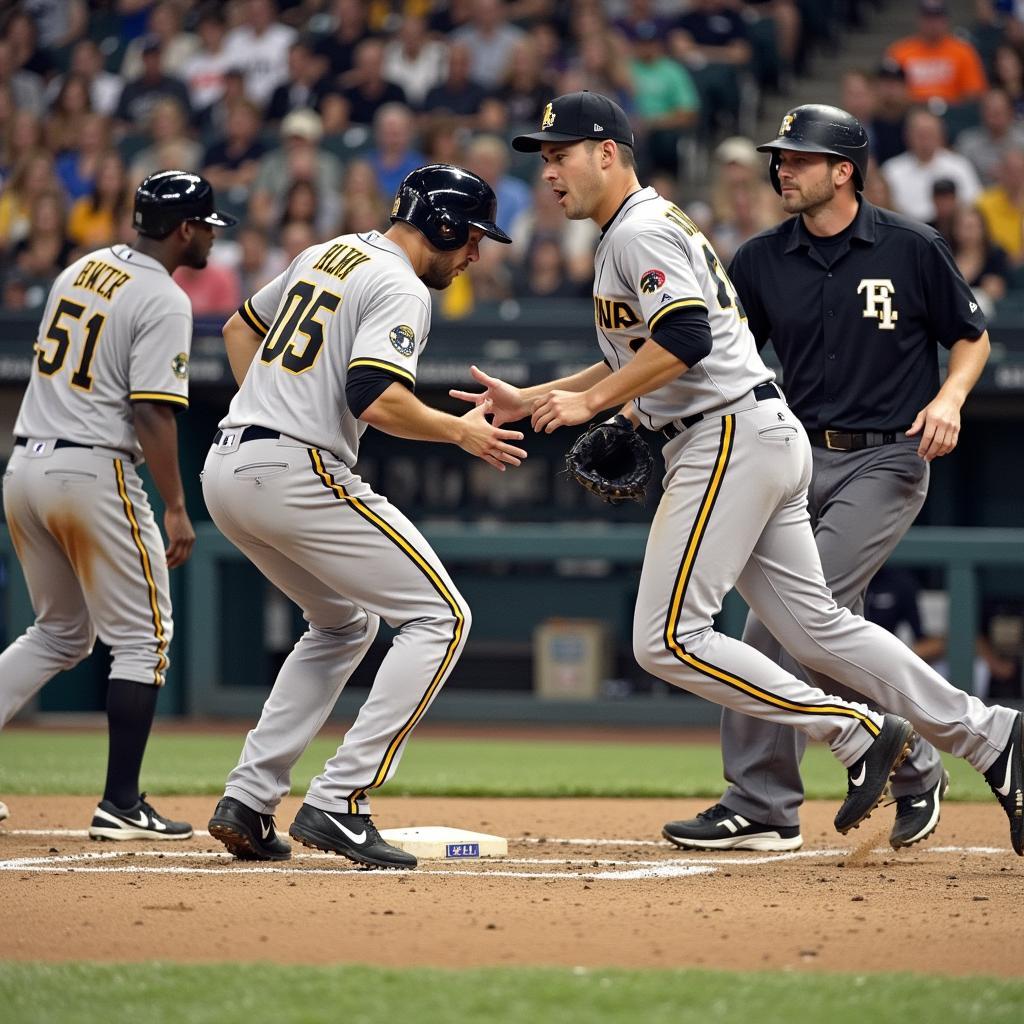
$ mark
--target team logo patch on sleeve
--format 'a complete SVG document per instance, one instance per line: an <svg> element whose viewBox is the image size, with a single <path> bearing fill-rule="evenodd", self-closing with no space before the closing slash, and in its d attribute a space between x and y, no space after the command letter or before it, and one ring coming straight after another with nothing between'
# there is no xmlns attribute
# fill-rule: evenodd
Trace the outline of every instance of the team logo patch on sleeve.
<svg viewBox="0 0 1024 1024"><path fill-rule="evenodd" d="M640 280L640 288L643 293L648 294L652 294L665 284L666 278L664 272L658 269L650 269L643 274Z"/></svg>
<svg viewBox="0 0 1024 1024"><path fill-rule="evenodd" d="M416 341L414 332L412 328L406 325L398 325L390 331L389 336L390 341L394 348L403 356L409 357L414 354Z"/></svg>
<svg viewBox="0 0 1024 1024"><path fill-rule="evenodd" d="M171 362L171 368L176 377L183 380L187 378L189 367L189 359L188 354L184 352L180 352L175 356Z"/></svg>

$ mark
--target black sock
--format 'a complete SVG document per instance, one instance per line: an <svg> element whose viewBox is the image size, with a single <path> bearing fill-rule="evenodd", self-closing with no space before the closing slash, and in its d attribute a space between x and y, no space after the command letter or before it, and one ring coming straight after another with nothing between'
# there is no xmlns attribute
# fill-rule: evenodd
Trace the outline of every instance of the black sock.
<svg viewBox="0 0 1024 1024"><path fill-rule="evenodd" d="M111 679L108 686L107 705L109 748L106 782L103 796L121 810L132 807L139 799L139 775L160 689L153 685L127 680Z"/></svg>

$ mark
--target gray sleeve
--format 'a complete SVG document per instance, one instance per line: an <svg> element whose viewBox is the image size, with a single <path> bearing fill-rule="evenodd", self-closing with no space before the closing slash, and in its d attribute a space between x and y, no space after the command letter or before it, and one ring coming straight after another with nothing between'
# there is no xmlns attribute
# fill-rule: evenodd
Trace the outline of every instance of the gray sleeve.
<svg viewBox="0 0 1024 1024"><path fill-rule="evenodd" d="M394 293L381 287L369 302L360 320L352 346L348 369L370 368L382 371L411 386L415 385L418 356L426 342L430 327L430 307L423 297L412 293Z"/></svg>
<svg viewBox="0 0 1024 1024"><path fill-rule="evenodd" d="M188 365L192 334L192 317L187 298L183 295L172 301L158 301L149 305L135 327L132 339L129 369L129 400L164 402L183 408L188 408Z"/></svg>
<svg viewBox="0 0 1024 1024"><path fill-rule="evenodd" d="M289 274L287 270L271 281L243 303L238 312L243 321L262 338L267 334L276 316L285 288Z"/></svg>
<svg viewBox="0 0 1024 1024"><path fill-rule="evenodd" d="M670 312L690 308L706 310L707 304L691 264L688 253L676 233L670 229L663 230L648 230L634 235L625 241L618 254L617 266L624 282L638 298L642 317L652 331L660 319Z"/></svg>

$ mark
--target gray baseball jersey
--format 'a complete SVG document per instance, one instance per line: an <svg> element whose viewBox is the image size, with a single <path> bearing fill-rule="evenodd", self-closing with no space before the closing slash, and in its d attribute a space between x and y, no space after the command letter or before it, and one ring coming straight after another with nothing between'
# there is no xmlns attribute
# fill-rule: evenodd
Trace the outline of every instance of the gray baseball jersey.
<svg viewBox="0 0 1024 1024"><path fill-rule="evenodd" d="M670 424L671 438L665 447L664 493L650 531L635 612L634 648L641 665L653 674L718 703L756 717L792 725L827 743L847 767L862 756L878 731L880 718L863 704L830 695L791 674L752 647L715 631L714 618L734 585L760 619L796 659L910 720L932 743L967 759L981 771L989 767L1007 743L1016 715L1007 708L988 708L975 698L951 686L889 632L837 606L826 585L808 517L807 496L812 454L803 427L786 405L756 351L733 288L710 244L692 221L650 189L642 189L625 200L608 227L597 254L595 305L599 343L614 368L627 356L631 340L644 337L668 309L706 308L712 335L712 351L682 377L638 399L642 418L655 426Z"/></svg>
<svg viewBox="0 0 1024 1024"><path fill-rule="evenodd" d="M122 244L83 256L58 276L47 299L35 348L35 364L15 426L15 446L4 476L4 507L13 543L24 573L36 616L35 624L0 655L0 726L60 670L72 667L89 654L97 633L112 650L111 677L158 685L164 681L173 629L164 544L135 465L141 453L133 422L133 401L164 402L183 409L188 403L188 360L192 331L191 305L161 263Z"/></svg>
<svg viewBox="0 0 1024 1024"><path fill-rule="evenodd" d="M216 526L284 593L300 606L310 626L284 663L257 725L248 735L238 764L229 777L224 792L260 813L271 814L289 789L291 768L325 721L345 684L371 645L381 618L400 631L378 671L370 694L336 754L310 786L305 802L327 812L368 813L369 792L394 775L410 734L442 687L463 650L470 625L470 611L442 564L413 523L353 472L364 424L351 413L345 385L363 371L376 371L411 388L430 324L430 300L403 250L378 232L343 236L304 251L282 275L244 303L239 316L264 339L224 420L204 466L203 491Z"/></svg>
<svg viewBox="0 0 1024 1024"><path fill-rule="evenodd" d="M733 288L707 239L682 211L651 188L644 188L628 197L598 245L595 262L594 305L599 344L609 365L616 370L630 360L636 349L668 312L691 307L706 310L715 342L712 352L686 374L639 398L635 406L644 425L657 430L682 413L690 415L715 409L748 393L755 386L775 378L759 357Z"/></svg>
<svg viewBox="0 0 1024 1024"><path fill-rule="evenodd" d="M158 261L123 244L84 255L60 274L53 285L45 307L35 347L36 362L15 426L16 436L57 437L141 454L133 424L131 402L141 400L168 402L186 409L188 402L188 361L192 335L192 308L187 296Z"/></svg>
<svg viewBox="0 0 1024 1024"><path fill-rule="evenodd" d="M403 250L376 231L360 235L348 235L311 247L299 255L289 268L243 304L241 315L265 341L221 425L224 430L255 424L273 428L335 454L351 467L357 460L359 440L366 426L348 410L345 393L348 371L362 367L380 369L411 387L415 385L417 361L429 334L431 306L428 290L414 274Z"/></svg>

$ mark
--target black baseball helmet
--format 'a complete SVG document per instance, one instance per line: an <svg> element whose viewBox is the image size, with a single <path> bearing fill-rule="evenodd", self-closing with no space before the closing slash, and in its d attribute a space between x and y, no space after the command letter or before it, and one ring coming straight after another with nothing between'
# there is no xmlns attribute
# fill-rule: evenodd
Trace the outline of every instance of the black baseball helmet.
<svg viewBox="0 0 1024 1024"><path fill-rule="evenodd" d="M183 221L199 221L216 226L229 227L237 223L236 217L214 210L214 194L211 184L200 175L181 170L163 170L147 176L138 187L134 197L133 226L139 234L155 238L164 238Z"/></svg>
<svg viewBox="0 0 1024 1024"><path fill-rule="evenodd" d="M512 239L495 224L497 198L486 181L469 171L448 164L433 164L416 169L406 176L399 188L390 215L391 221L405 221L420 231L436 249L443 251L454 251L467 243L471 226L480 229L490 238L509 245Z"/></svg>
<svg viewBox="0 0 1024 1024"><path fill-rule="evenodd" d="M849 113L837 107L821 104L807 104L792 109L784 116L776 139L756 147L761 152L771 152L770 178L775 191L781 194L778 172L780 163L779 150L786 150L834 155L850 161L854 167L854 184L857 191L863 190L869 156L869 146L867 134L860 122Z"/></svg>

